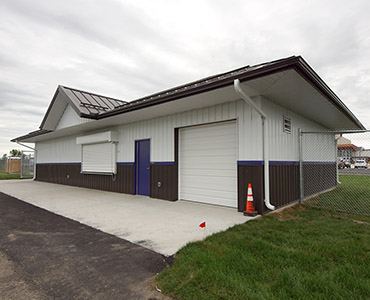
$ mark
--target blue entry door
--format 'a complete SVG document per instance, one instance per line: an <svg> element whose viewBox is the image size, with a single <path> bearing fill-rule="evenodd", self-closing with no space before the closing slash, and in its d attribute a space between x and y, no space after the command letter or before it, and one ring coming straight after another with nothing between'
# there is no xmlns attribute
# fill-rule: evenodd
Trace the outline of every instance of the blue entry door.
<svg viewBox="0 0 370 300"><path fill-rule="evenodd" d="M140 140L135 142L135 154L136 176L136 194L150 196L150 140Z"/></svg>

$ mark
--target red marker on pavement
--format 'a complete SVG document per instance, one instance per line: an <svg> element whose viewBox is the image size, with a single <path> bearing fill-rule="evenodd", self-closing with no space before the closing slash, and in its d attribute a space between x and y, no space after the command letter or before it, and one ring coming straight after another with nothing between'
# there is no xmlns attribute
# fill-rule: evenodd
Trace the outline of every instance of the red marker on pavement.
<svg viewBox="0 0 370 300"><path fill-rule="evenodd" d="M199 226L199 227L204 228L206 227L206 222L202 222Z"/></svg>

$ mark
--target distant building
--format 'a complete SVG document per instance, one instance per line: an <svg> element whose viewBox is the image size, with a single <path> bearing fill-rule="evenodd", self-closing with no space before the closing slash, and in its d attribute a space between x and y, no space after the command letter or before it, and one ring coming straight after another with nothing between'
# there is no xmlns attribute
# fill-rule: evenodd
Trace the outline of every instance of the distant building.
<svg viewBox="0 0 370 300"><path fill-rule="evenodd" d="M358 151L358 147L350 142L352 141L348 139L343 137L340 137L338 140L338 157L346 159L352 159Z"/></svg>
<svg viewBox="0 0 370 300"><path fill-rule="evenodd" d="M370 149L363 149L361 146L358 151L355 154L354 152L353 158L356 159L365 159L367 163L368 162L370 161Z"/></svg>

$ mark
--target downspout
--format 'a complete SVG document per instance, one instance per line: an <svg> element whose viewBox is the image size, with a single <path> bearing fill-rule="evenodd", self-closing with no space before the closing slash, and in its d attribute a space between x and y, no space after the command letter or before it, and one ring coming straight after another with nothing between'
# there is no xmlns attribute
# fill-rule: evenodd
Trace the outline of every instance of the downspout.
<svg viewBox="0 0 370 300"><path fill-rule="evenodd" d="M301 205L304 201L304 186L303 167L303 133L301 128L299 128L298 131L299 150L299 183L300 189L299 187L300 194L300 196L299 203L301 203Z"/></svg>
<svg viewBox="0 0 370 300"><path fill-rule="evenodd" d="M261 118L262 124L263 146L262 145L263 150L264 170L264 187L265 197L264 202L266 206L269 210L275 210L275 206L270 203L269 174L269 161L268 156L269 150L268 146L267 125L267 117L265 113L261 110L249 96L247 93L242 90L239 79L234 79L234 88L236 92L244 101L255 109L259 114Z"/></svg>
<svg viewBox="0 0 370 300"><path fill-rule="evenodd" d="M37 153L36 149L24 144L17 141L14 141L18 144L22 146L30 149L34 151L34 173L33 180L37 179L36 178L36 167L37 157Z"/></svg>

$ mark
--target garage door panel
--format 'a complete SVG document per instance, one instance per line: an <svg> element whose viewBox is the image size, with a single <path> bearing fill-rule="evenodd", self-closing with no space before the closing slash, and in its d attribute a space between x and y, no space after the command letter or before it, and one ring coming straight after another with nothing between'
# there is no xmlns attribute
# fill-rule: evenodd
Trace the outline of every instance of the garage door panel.
<svg viewBox="0 0 370 300"><path fill-rule="evenodd" d="M186 139L190 136L191 138L191 140L187 141L191 144L192 144L196 142L200 142L200 143L204 141L204 137L205 135L211 139L208 139L212 142L217 142L217 139L213 139L216 138L222 138L222 140L231 140L235 139L235 136L229 134L229 132L227 133L221 133L216 130L211 134L205 132L201 135L194 136L194 135L185 135L181 137Z"/></svg>
<svg viewBox="0 0 370 300"><path fill-rule="evenodd" d="M182 183L182 188L191 187L201 189L227 190L234 190L235 188L235 178L231 177L216 177L194 176L184 176Z"/></svg>
<svg viewBox="0 0 370 300"><path fill-rule="evenodd" d="M186 128L180 130L179 145L180 188L180 199L228 206L237 207L237 168L236 155L237 151L236 130L236 121Z"/></svg>
<svg viewBox="0 0 370 300"><path fill-rule="evenodd" d="M235 169L225 169L220 173L215 174L215 172L211 169L202 169L196 168L198 169L193 169L187 168L189 169L183 169L181 172L184 179L187 175L192 176L203 176L212 177L210 176L219 177L232 177L236 178L235 173Z"/></svg>
<svg viewBox="0 0 370 300"><path fill-rule="evenodd" d="M202 147L198 147L198 149L183 149L182 158L183 158L182 163L189 157L202 157L223 156L234 156L235 152L236 152L236 148L232 148L224 146L226 147L222 148L216 148L210 149L207 151L199 152L199 150ZM204 149L208 149L205 146Z"/></svg>
<svg viewBox="0 0 370 300"><path fill-rule="evenodd" d="M231 200L237 195L229 195L226 197L220 197L209 195L189 194L187 194L183 200L193 201L211 204L221 205L224 206L235 207L234 200ZM192 200L195 199L197 200Z"/></svg>
<svg viewBox="0 0 370 300"><path fill-rule="evenodd" d="M231 168L236 169L236 162L234 162L233 158L229 156L225 156L221 157L222 156L214 157L193 157L191 160L194 165L190 165L190 163L180 165L185 168L186 170L187 166L195 168L207 168L207 167L211 168L216 169L219 167L224 170L225 166L227 166Z"/></svg>
<svg viewBox="0 0 370 300"><path fill-rule="evenodd" d="M231 161L230 157L226 157L224 162L219 158L214 158L212 162L210 164L210 161L205 161L200 158L196 158L193 160L194 164L195 165L186 164L179 167L181 167L185 170L189 168L190 169L206 169L208 168L214 170L221 169L219 170L231 169L236 170L236 164L232 165L230 161Z"/></svg>
<svg viewBox="0 0 370 300"><path fill-rule="evenodd" d="M227 191L220 190L216 191L209 189L202 189L194 190L189 188L185 188L184 191L184 199L187 200L191 200L190 195L195 196L193 195L198 195L204 197L214 198L223 199L221 198L233 199L236 194L235 192Z"/></svg>
<svg viewBox="0 0 370 300"><path fill-rule="evenodd" d="M199 145L212 143L217 145L218 144L222 145L224 141L228 142L232 142L235 141L235 137L228 135L220 135L218 134L212 138L214 138L214 140L211 140L211 137L207 137L210 139L204 140L204 137L200 137L195 139L193 137L191 141L189 140L186 145L187 146Z"/></svg>
<svg viewBox="0 0 370 300"><path fill-rule="evenodd" d="M183 151L196 150L200 150L221 149L236 149L236 147L230 147L231 145L235 145L236 141L233 139L227 139L223 140L219 140L210 142L210 141L206 142L208 141L195 142L189 143L186 140L186 144L182 143L184 145L182 148ZM180 139L180 143L182 142Z"/></svg>
<svg viewBox="0 0 370 300"><path fill-rule="evenodd" d="M182 200L195 201L200 202L200 198L208 197L211 198L211 197L220 199L224 198L226 202L230 200L233 201L236 196L236 192L220 190L216 191L212 189L202 189L184 188L182 198ZM235 207L235 203L234 201L233 207ZM192 196L193 198L189 197Z"/></svg>
<svg viewBox="0 0 370 300"><path fill-rule="evenodd" d="M206 125L210 127L204 127L204 125L191 127L191 132L187 132L185 131L189 128L184 128L184 131L183 136L186 137L187 135L191 135L193 137L191 138L204 137L204 135L211 137L223 135L229 135L230 131L234 129L235 127L235 120L234 122L226 123L221 124L224 126L220 127L219 125L222 123ZM216 128L211 126L218 126L217 128Z"/></svg>

